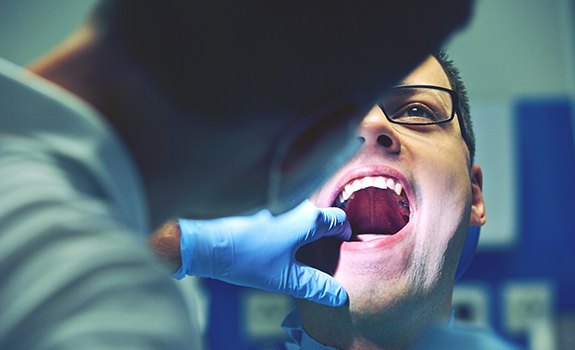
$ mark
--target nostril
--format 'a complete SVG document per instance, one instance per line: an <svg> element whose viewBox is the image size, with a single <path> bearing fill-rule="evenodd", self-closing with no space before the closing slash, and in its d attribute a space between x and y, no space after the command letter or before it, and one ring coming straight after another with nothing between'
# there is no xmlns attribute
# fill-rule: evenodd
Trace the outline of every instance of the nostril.
<svg viewBox="0 0 575 350"><path fill-rule="evenodd" d="M389 136L385 135L380 135L377 139L378 144L379 144L385 147L391 147L393 142L391 138Z"/></svg>
<svg viewBox="0 0 575 350"><path fill-rule="evenodd" d="M361 144L365 143L366 140L365 137L361 136L358 136L358 140L359 140Z"/></svg>

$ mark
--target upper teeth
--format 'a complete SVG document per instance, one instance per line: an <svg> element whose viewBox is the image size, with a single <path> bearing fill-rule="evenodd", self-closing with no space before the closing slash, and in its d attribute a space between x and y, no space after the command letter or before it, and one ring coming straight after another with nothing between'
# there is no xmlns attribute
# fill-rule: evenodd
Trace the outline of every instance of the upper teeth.
<svg viewBox="0 0 575 350"><path fill-rule="evenodd" d="M343 203L349 199L353 193L368 187L373 187L381 189L388 189L392 190L399 196L402 192L402 185L393 179L380 176L372 177L368 176L363 178L357 179L353 181L346 185L341 193L340 192L339 199L340 203Z"/></svg>

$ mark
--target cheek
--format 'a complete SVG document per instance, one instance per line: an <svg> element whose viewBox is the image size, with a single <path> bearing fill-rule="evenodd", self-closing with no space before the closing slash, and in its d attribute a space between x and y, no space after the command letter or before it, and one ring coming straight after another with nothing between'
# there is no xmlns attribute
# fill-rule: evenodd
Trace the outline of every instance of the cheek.
<svg viewBox="0 0 575 350"><path fill-rule="evenodd" d="M432 235L438 243L443 241L454 235L461 223L465 221L471 197L470 184L467 171L456 170L449 172L444 169L442 172L436 171L434 176L425 180L427 185L422 186L422 195L421 218L423 222L423 227L429 231L428 238L430 240ZM439 170L440 164L435 169Z"/></svg>
<svg viewBox="0 0 575 350"><path fill-rule="evenodd" d="M428 163L428 167L424 174L432 174L427 176L423 175L420 182L420 189L422 197L417 226L418 233L416 237L417 242L414 257L428 273L433 275L429 278L438 277L437 273L441 270L446 261L455 260L451 257L458 252L464 231L468 219L471 196L470 182L465 157L452 152L454 158L437 158Z"/></svg>
<svg viewBox="0 0 575 350"><path fill-rule="evenodd" d="M452 142L439 147L436 152L427 157L427 169L423 171L423 177L422 181L427 181L429 186L439 198L448 201L444 204L457 203L461 206L466 203L465 199L469 197L471 189L469 170L469 159L468 154L460 143L455 144Z"/></svg>

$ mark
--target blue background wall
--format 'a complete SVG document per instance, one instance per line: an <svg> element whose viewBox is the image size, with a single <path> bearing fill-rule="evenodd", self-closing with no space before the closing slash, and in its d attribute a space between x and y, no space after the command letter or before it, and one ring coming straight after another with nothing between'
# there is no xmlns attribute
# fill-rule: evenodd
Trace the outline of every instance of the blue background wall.
<svg viewBox="0 0 575 350"><path fill-rule="evenodd" d="M573 320L575 312L575 222L575 147L572 130L573 101L567 98L527 98L518 100L513 109L518 154L516 159L517 165L518 222L519 240L505 250L481 251L477 253L471 265L461 281L462 284L480 282L488 285L490 305L490 324L501 334L526 345L530 345L528 332L509 334L504 321L503 289L509 282L529 284L534 281L542 282L550 287L551 299L551 322L558 326L563 322L562 333L557 328L553 333L556 348L574 348L573 337L567 331L575 331Z"/></svg>

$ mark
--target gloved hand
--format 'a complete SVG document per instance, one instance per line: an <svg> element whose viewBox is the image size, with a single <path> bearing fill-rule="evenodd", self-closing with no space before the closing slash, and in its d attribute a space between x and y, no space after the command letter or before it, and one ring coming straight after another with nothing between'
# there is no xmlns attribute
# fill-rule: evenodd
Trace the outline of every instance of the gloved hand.
<svg viewBox="0 0 575 350"><path fill-rule="evenodd" d="M332 277L325 273L295 261L295 253L299 247L325 236L335 236L346 241L350 238L351 229L343 211L337 208L318 209L307 200L290 212L274 217L267 210L263 210L252 216L226 218L210 220L179 220L181 232L181 250L182 264L175 277L180 279L187 275L214 278L230 283L289 295L332 306L342 306L347 300L347 294L341 285Z"/></svg>

